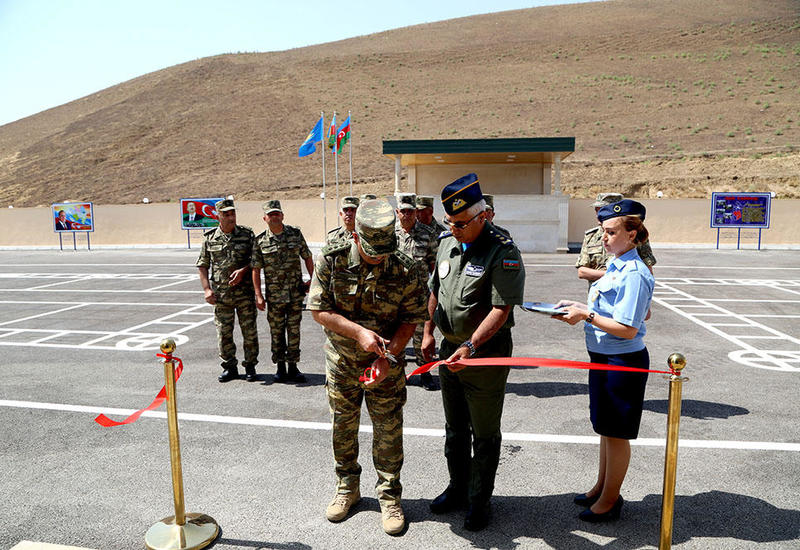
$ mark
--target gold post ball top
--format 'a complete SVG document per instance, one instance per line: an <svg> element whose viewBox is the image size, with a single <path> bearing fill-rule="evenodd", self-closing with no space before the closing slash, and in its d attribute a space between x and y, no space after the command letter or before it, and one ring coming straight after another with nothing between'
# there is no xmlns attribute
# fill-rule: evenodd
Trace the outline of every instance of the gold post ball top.
<svg viewBox="0 0 800 550"><path fill-rule="evenodd" d="M668 364L671 369L679 372L685 368L686 364L686 360L685 356L679 353L672 353L668 358Z"/></svg>
<svg viewBox="0 0 800 550"><path fill-rule="evenodd" d="M170 355L174 352L176 348L176 344L173 338L167 337L162 340L160 344L160 351L166 355Z"/></svg>

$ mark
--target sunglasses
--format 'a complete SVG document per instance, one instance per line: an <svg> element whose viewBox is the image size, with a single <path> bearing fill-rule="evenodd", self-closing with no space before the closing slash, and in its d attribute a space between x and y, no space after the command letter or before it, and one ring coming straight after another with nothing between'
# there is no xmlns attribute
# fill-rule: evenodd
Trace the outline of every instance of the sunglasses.
<svg viewBox="0 0 800 550"><path fill-rule="evenodd" d="M442 221L446 224L452 228L462 230L464 229L474 220L481 214L485 212L478 212L475 216L464 222L454 222L447 218Z"/></svg>

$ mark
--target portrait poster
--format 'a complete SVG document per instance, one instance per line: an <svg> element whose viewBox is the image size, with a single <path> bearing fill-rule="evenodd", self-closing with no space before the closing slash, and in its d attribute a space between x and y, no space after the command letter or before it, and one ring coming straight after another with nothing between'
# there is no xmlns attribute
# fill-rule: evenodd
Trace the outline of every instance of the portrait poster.
<svg viewBox="0 0 800 550"><path fill-rule="evenodd" d="M94 232L93 202L71 202L69 203L55 203L51 205L51 210L55 232Z"/></svg>
<svg viewBox="0 0 800 550"><path fill-rule="evenodd" d="M770 222L771 193L732 193L712 192L711 211L711 228L769 228Z"/></svg>
<svg viewBox="0 0 800 550"><path fill-rule="evenodd" d="M215 204L223 198L182 198L180 201L180 212L181 228L185 230L196 229L205 229L217 227L219 224Z"/></svg>

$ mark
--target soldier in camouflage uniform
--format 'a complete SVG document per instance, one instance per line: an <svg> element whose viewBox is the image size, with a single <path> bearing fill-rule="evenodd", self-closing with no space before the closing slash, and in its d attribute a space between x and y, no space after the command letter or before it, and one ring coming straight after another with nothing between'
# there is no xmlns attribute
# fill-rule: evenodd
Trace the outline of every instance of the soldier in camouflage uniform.
<svg viewBox="0 0 800 550"><path fill-rule="evenodd" d="M483 196L486 204L485 213L486 220L492 224L494 228L502 232L510 237L510 232L506 229L498 225L494 222L495 216L496 214L493 201L493 195L489 194L484 194Z"/></svg>
<svg viewBox="0 0 800 550"><path fill-rule="evenodd" d="M605 274L607 264L614 259L613 255L609 255L605 249L602 241L603 231L600 224L586 230L579 257L576 263L579 278L586 280L590 284ZM637 246L637 252L642 260L652 273L656 261L648 240ZM623 200L623 195L616 193L599 193L593 205L596 213L603 207Z"/></svg>
<svg viewBox="0 0 800 550"><path fill-rule="evenodd" d="M432 272L435 262L438 245L438 240L429 227L416 220L416 196L412 193L404 193L397 196L398 207L396 211L398 219L395 229L398 240L398 249L419 262L423 267L427 282L427 276ZM415 329L413 340L416 364L420 366L425 364L421 349L424 323L420 323ZM420 376L420 383L427 391L435 391L439 388L429 371Z"/></svg>
<svg viewBox="0 0 800 550"><path fill-rule="evenodd" d="M443 232L448 231L448 229L433 216L434 206L434 197L419 195L416 197L417 217L417 221L429 228L436 238Z"/></svg>
<svg viewBox="0 0 800 550"><path fill-rule="evenodd" d="M313 275L313 263L311 253L300 229L283 223L284 216L279 200L271 200L263 204L264 218L268 225L268 229L256 237L251 259L252 275L257 308L262 311L266 308L270 328L272 360L277 366L275 381L280 383L288 381L305 382L305 378L297 367L300 355L300 326L304 297L310 283L303 283L300 259L304 260L308 274ZM264 272L264 294L261 289L261 268Z"/></svg>
<svg viewBox="0 0 800 550"><path fill-rule="evenodd" d="M352 241L340 241L324 248L317 260L308 300L314 319L324 327L327 338L325 346L327 391L332 420L332 441L338 482L336 495L326 510L327 520L335 522L345 519L352 505L359 501L361 467L358 462L358 438L361 403L365 399L373 426L373 462L378 475L376 488L382 512L382 526L388 534L400 534L405 524L401 501L400 471L403 461L402 432L402 408L406 401L404 349L416 325L427 318L426 305L427 294L419 264L398 250L394 229L395 213L386 200L370 200L361 203L356 215L356 234Z"/></svg>
<svg viewBox="0 0 800 550"><path fill-rule="evenodd" d="M355 215L360 202L358 198L354 196L346 196L341 199L340 204L339 215L342 221L342 225L328 232L326 236L326 245L339 240L351 240L355 225Z"/></svg>
<svg viewBox="0 0 800 550"><path fill-rule="evenodd" d="M238 377L236 347L233 339L234 317L238 316L240 328L243 336L244 358L242 364L245 368L247 381L255 381L259 347L256 320L257 313L250 269L250 261L254 240L253 231L248 227L236 224L236 213L233 199L224 199L216 203L215 207L218 213L219 226L204 233L204 238L199 257L196 263L206 302L215 306L214 320L217 330L219 354L223 371L218 380L223 383ZM212 271L209 283L209 267Z"/></svg>

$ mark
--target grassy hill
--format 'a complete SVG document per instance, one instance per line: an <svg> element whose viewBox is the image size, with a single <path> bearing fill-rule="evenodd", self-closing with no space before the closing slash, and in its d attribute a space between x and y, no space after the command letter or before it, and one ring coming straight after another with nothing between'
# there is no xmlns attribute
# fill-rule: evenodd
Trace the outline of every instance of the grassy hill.
<svg viewBox="0 0 800 550"><path fill-rule="evenodd" d="M800 2L794 0L618 0L605 2L528 9L443 21L282 52L229 54L197 60L151 73L70 103L0 127L0 205L33 206L63 200L93 200L102 204L173 200L183 196L232 194L243 200L318 196L321 186L319 154L299 160L296 150L321 112L337 111L340 122L351 109L355 190L391 193L394 163L381 155L381 139L414 139L576 136L576 151L563 166L564 191L576 196L590 196L600 190L618 189L632 196L649 196L660 190L670 197L706 197L713 190L773 190L780 197L800 198ZM346 156L341 156L340 179L347 179Z"/></svg>

